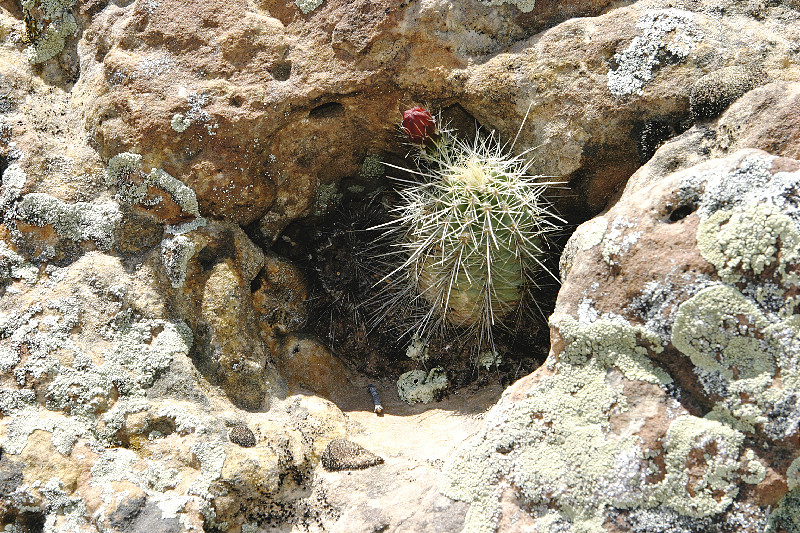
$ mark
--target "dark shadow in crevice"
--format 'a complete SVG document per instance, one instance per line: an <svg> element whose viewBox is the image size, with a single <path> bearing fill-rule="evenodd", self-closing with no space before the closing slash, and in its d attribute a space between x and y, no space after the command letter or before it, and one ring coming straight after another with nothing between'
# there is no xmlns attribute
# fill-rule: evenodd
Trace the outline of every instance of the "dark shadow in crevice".
<svg viewBox="0 0 800 533"><path fill-rule="evenodd" d="M335 102L328 102L314 107L309 113L309 117L313 119L319 119L336 118L344 116L345 112L345 108L341 103Z"/></svg>

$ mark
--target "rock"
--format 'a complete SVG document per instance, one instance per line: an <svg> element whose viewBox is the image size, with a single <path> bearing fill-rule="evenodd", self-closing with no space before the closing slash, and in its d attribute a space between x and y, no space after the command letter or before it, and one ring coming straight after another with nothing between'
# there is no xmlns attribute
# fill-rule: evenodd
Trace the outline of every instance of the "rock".
<svg viewBox="0 0 800 533"><path fill-rule="evenodd" d="M238 410L223 391L210 386L189 357L198 338L184 320L171 315L163 292L168 286L146 262L130 274L120 259L95 251L85 254L70 266L48 268L34 284L11 285L18 293L4 300L0 309L0 411L4 415L0 427L0 482L17 496L0 498L3 524L53 523L56 530L67 530L75 524L88 531L129 531L164 521L158 528L182 531L209 523L208 509L215 508L218 522L238 524L262 513L265 502L293 509L293 490L307 483L319 456L319 442L344 435L344 415L330 403L315 398L269 399L274 409L268 414ZM262 445L247 449L228 440L226 425L251 427ZM128 493L128 500L113 495Z"/></svg>
<svg viewBox="0 0 800 533"><path fill-rule="evenodd" d="M695 266L689 282L672 276L675 291L654 287L633 304L632 295L659 277L609 285L585 268L590 253L609 279L669 263L633 253L651 237L635 234L648 220L597 219L564 262L565 290L554 332L554 364L511 389L489 422L521 413L569 437L562 470L534 470L552 450L533 433L489 432L474 457L519 457L510 486L530 489L496 495L479 484L490 469L453 480L447 494L477 503L467 518L467 503L438 493L438 470L492 402L455 394L436 406L405 404L384 393L385 416L377 421L364 385L306 328L309 285L300 268L268 250L287 225L307 216L318 223L341 199L386 186L384 162L403 165L407 150L395 130L403 106L430 103L463 130L494 130L520 152L537 146L531 172L558 177L569 190L557 201L565 217L576 224L607 208L628 178L654 152L651 183L688 166L753 146L796 159L797 8L797 2L695 1L691 2L582 0L506 2L467 0L454 9L451 1L150 1L0 0L0 527L24 531L316 531L458 531L501 508L499 528L528 527L545 507L529 506L542 480L553 483L551 507L550 530L563 528L559 509L568 506L586 514L569 517L597 530L600 515L618 530L708 530L710 522L761 526L768 505L774 525L789 528L797 489L794 437L779 440L795 423L790 383L773 377L783 363L768 358L796 329L790 312L778 317L770 307L782 298L777 276L794 268L785 205L775 212L734 202L706 214L691 201L671 200L672 258ZM701 78L730 67L761 70L771 82L742 95L718 116L692 126L691 92ZM331 439L360 440L388 462L350 477L316 468ZM747 225L783 236L740 262L738 236ZM622 358L617 368L607 353L580 371L586 328ZM527 385L554 401L507 411ZM604 303L569 306L596 282L612 293ZM714 334L713 343L732 345L730 358L715 360L695 337ZM585 324L596 312L625 314L630 326ZM651 485L660 483L660 507L635 507ZM661 481L636 468L649 461L673 476ZM733 82L708 105L731 101L741 92ZM611 481L602 475L612 458L627 469ZM656 346L653 330L664 347L662 360L638 350ZM686 146L672 159L666 155L675 135ZM749 329L737 337L729 315L735 313ZM247 435L230 436L230 427L249 427L255 446ZM771 392L767 402L751 389L761 382ZM675 389L656 383L670 373ZM706 331L693 314L719 327ZM320 394L347 405L347 415ZM591 465L585 463L584 447L593 445ZM633 454L649 445L653 458ZM580 438L562 428L583 427ZM585 377L595 390L580 389Z"/></svg>
<svg viewBox="0 0 800 533"><path fill-rule="evenodd" d="M573 256L551 320L552 346L546 365L513 385L487 416L484 428L474 439L462 445L445 468L445 495L472 503L465 528L472 531L552 531L557 528L640 533L658 530L759 532L798 527L789 517L795 510L795 475L800 414L795 403L799 385L798 304L793 296L800 276L800 212L797 208L800 162L751 149L702 163L632 194L574 236Z"/></svg>
<svg viewBox="0 0 800 533"><path fill-rule="evenodd" d="M248 448L255 446L257 441L252 431L245 426L239 425L233 427L229 432L228 436L231 441L243 447Z"/></svg>
<svg viewBox="0 0 800 533"><path fill-rule="evenodd" d="M298 388L308 390L335 401L339 401L348 396L351 390L350 381L351 372L338 357L331 352L326 346L317 339L306 336L298 336L290 335L281 339L281 343L276 354L276 364L281 374L293 389Z"/></svg>
<svg viewBox="0 0 800 533"><path fill-rule="evenodd" d="M342 439L334 439L326 447L321 457L321 462L323 466L327 471L356 470L363 469L378 465L383 464L384 460L354 442Z"/></svg>
<svg viewBox="0 0 800 533"><path fill-rule="evenodd" d="M264 268L254 280L257 287L253 293L253 305L258 318L259 327L266 339L281 335L295 332L304 326L307 320L306 301L309 295L308 289L304 274L297 266L285 259L275 255L267 255L264 260Z"/></svg>
<svg viewBox="0 0 800 533"><path fill-rule="evenodd" d="M641 188L651 185L666 176L716 157L723 157L742 148L759 148L773 154L796 159L800 157L799 143L800 133L797 108L800 103L800 84L796 82L775 81L750 91L736 101L716 119L697 125L662 145L648 162L637 170L628 181L622 196L624 198Z"/></svg>

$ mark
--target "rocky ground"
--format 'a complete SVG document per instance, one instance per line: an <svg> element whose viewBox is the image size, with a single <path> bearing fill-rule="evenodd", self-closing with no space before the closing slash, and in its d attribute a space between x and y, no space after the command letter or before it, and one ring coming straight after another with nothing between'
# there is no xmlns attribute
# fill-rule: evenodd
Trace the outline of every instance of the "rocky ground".
<svg viewBox="0 0 800 533"><path fill-rule="evenodd" d="M796 0L463 0L296 0L0 0L0 529L9 532L398 532L667 533L800 531L800 6ZM413 164L397 127L403 108L428 105L463 134L494 131L520 152L534 147L532 172L564 182L549 196L567 223L551 263L562 279L537 293L538 311L496 335L501 359L486 358L451 330L409 359L411 309L381 316L382 252L368 228L387 220L402 169ZM447 386L425 392L432 403L407 405L398 398L397 379L410 369L426 372L439 365ZM368 383L382 396L383 416L374 413Z"/></svg>

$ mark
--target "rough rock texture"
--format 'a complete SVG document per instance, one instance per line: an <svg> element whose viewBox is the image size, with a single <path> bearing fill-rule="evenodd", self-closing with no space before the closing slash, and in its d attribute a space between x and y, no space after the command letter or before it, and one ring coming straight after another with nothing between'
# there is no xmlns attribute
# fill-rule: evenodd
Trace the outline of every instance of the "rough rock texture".
<svg viewBox="0 0 800 533"><path fill-rule="evenodd" d="M327 471L356 470L363 469L382 464L384 460L358 444L344 439L334 439L326 447L321 457L321 463Z"/></svg>
<svg viewBox="0 0 800 533"><path fill-rule="evenodd" d="M772 505L772 525L791 529L797 499L794 398L796 305L793 207L775 181L784 159L760 172L767 155L708 162L705 173L766 180L761 188L742 185L726 202L711 205L699 180L696 200L664 207L677 182L638 196L633 192L681 169L752 146L797 160L799 4L795 1L667 0L410 1L367 0L0 0L0 526L9 531L459 531L470 500L467 529L524 528L528 520L542 530L705 531L762 527ZM633 179L613 218L597 218L577 234L563 272L569 275L555 319L552 364L515 386L487 421L507 429L480 437L469 462L452 461L447 497L437 489L440 467L492 402L467 393L431 406L400 406L394 382L380 388L387 416L376 418L363 383L305 328L309 288L299 268L266 249L299 216L322 216L346 193L386 185L378 160L402 164L406 151L394 129L402 106L419 102L441 108L460 127L495 129L520 151L537 146L534 172L561 177L568 190L557 202L566 218L579 223L607 208L634 171L657 154ZM351 438L387 461L355 474L322 471L319 455L333 438ZM721 92L710 90L717 72L760 74L741 82L729 75ZM668 277L668 268L672 259L690 269ZM768 194L772 204L750 205L753 194ZM709 112L692 113L692 92ZM760 228L743 244L740 227ZM349 405L348 416L320 395Z"/></svg>
<svg viewBox="0 0 800 533"><path fill-rule="evenodd" d="M3 522L23 529L31 510L50 531L126 530L131 520L156 523L158 531L174 522L175 531L198 530L227 522L230 528L253 516L269 518L262 505L295 499L291 492L303 484L321 452L318 441L344 434L344 420L338 408L318 398L291 398L281 402L273 397L273 409L266 413L250 413L237 409L223 392L209 385L190 357L198 339L186 322L171 313L156 282L159 275L144 264L131 276L120 259L91 251L67 267L47 267L31 285L16 283L7 288L0 315L0 387L0 442L3 448L0 463L9 490L3 492ZM248 425L259 437L257 446L245 449L229 441L227 427Z"/></svg>
<svg viewBox="0 0 800 533"><path fill-rule="evenodd" d="M779 81L767 84L749 92L734 103L719 117L711 121L698 123L686 132L671 139L660 146L651 159L634 173L628 181L622 196L624 198L641 188L654 183L674 172L685 169L714 157L722 157L743 148L758 148L778 156L800 159L800 83Z"/></svg>
<svg viewBox="0 0 800 533"><path fill-rule="evenodd" d="M797 296L800 283L800 162L750 149L694 166L628 196L601 217L582 225L573 237L580 243L551 318L552 348L546 365L508 389L489 415L481 433L461 447L446 468L445 495L471 502L466 531L706 532L711 531L797 531L797 488L800 374L800 309Z"/></svg>

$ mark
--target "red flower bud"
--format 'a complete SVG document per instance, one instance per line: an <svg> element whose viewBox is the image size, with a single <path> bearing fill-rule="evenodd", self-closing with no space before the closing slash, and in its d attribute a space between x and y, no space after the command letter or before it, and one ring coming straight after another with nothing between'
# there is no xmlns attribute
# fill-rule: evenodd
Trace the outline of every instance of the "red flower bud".
<svg viewBox="0 0 800 533"><path fill-rule="evenodd" d="M422 144L436 133L436 125L433 116L425 109L421 107L416 107L403 112L402 127L403 131L407 134L411 142L417 144Z"/></svg>

